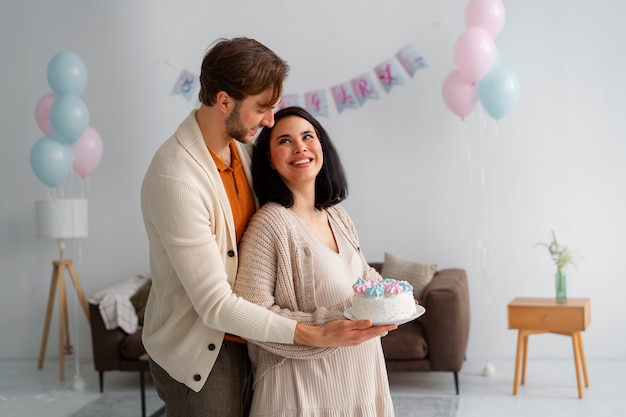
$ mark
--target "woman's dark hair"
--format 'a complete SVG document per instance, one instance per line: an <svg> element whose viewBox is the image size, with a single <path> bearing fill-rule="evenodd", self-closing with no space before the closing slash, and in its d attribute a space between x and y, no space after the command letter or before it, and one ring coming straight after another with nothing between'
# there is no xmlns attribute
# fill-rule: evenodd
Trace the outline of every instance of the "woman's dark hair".
<svg viewBox="0 0 626 417"><path fill-rule="evenodd" d="M301 107L293 106L279 110L275 114L275 126L281 119L292 116L300 117L311 123L320 141L323 154L323 165L316 178L315 185L315 208L321 209L330 207L344 200L348 194L347 181L340 158L328 134L321 124L311 114ZM293 195L275 169L271 166L269 154L270 150L270 140L272 129L264 126L255 142L252 159L252 173L254 190L261 205L270 202L275 202L287 207L293 206Z"/></svg>
<svg viewBox="0 0 626 417"><path fill-rule="evenodd" d="M243 100L248 96L257 95L271 88L273 93L269 103L260 103L265 106L273 106L282 95L283 83L289 72L288 64L267 47L253 39L242 37L230 39L219 39L206 54L201 66L199 99L202 104L209 106L215 105L217 92L224 91L236 100Z"/></svg>

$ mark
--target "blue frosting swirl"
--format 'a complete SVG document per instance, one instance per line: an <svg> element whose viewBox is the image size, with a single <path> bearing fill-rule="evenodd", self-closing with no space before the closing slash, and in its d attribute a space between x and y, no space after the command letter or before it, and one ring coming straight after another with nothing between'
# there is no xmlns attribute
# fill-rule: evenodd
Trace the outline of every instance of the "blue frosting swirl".
<svg viewBox="0 0 626 417"><path fill-rule="evenodd" d="M369 297L380 297L384 295L385 294L385 290L382 284L379 282L370 288L366 289L365 294Z"/></svg>

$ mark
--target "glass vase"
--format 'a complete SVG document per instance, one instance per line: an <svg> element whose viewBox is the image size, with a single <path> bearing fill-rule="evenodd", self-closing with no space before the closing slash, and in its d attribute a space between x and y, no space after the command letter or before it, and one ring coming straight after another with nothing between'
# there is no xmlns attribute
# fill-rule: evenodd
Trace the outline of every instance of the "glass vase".
<svg viewBox="0 0 626 417"><path fill-rule="evenodd" d="M559 270L556 272L555 277L556 301L556 303L560 304L567 303L566 275L565 272Z"/></svg>

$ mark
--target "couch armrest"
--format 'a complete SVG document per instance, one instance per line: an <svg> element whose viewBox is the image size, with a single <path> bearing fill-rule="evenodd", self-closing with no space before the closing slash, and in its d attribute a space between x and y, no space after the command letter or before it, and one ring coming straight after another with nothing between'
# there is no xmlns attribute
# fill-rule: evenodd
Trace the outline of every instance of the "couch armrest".
<svg viewBox="0 0 626 417"><path fill-rule="evenodd" d="M426 312L421 319L423 324L425 337L428 342L431 371L460 371L465 357L469 334L470 313L469 308L469 298L466 272L462 269L445 269L437 272L429 285L425 288L422 305L426 308Z"/></svg>
<svg viewBox="0 0 626 417"><path fill-rule="evenodd" d="M120 369L121 354L120 353L120 345L122 341L127 335L124 331L119 328L111 330L106 329L97 304L89 304L94 366L97 371L115 370Z"/></svg>

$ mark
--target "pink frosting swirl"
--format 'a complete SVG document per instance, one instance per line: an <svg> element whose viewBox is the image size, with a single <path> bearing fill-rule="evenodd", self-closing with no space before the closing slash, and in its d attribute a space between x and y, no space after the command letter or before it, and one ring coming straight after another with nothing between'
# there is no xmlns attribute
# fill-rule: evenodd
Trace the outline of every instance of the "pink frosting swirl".
<svg viewBox="0 0 626 417"><path fill-rule="evenodd" d="M385 292L387 294L400 294L404 292L404 288L400 285L399 281L395 281L390 283L388 282L384 284Z"/></svg>
<svg viewBox="0 0 626 417"><path fill-rule="evenodd" d="M371 285L367 283L362 283L358 284L355 284L353 287L354 292L361 293L365 293L366 290L371 287Z"/></svg>
<svg viewBox="0 0 626 417"><path fill-rule="evenodd" d="M358 293L362 293L365 294L367 290L373 287L379 282L372 278L367 279L369 280L365 280L362 278L358 278L356 282L353 286L353 291Z"/></svg>

